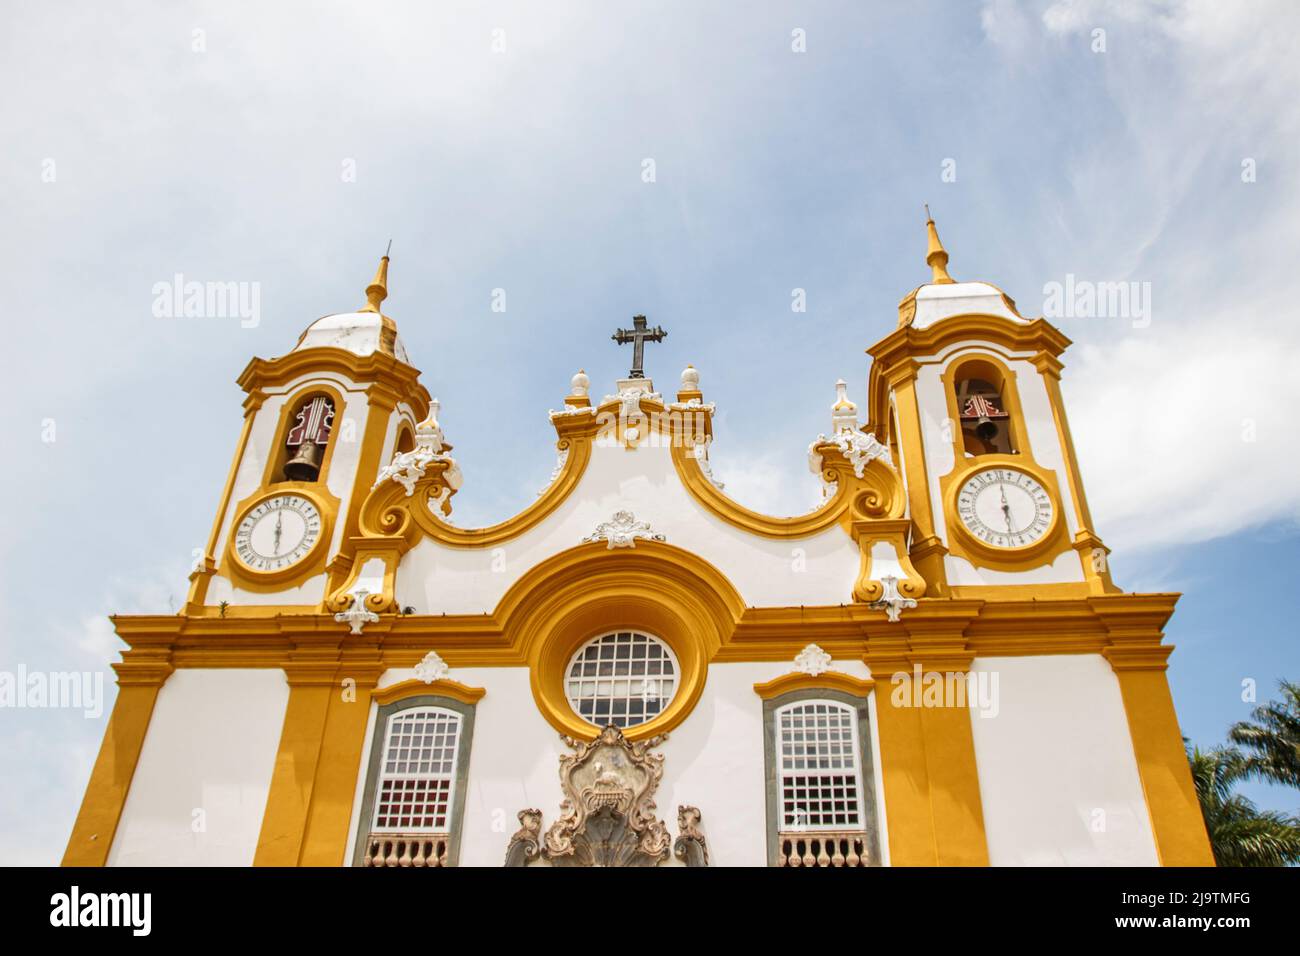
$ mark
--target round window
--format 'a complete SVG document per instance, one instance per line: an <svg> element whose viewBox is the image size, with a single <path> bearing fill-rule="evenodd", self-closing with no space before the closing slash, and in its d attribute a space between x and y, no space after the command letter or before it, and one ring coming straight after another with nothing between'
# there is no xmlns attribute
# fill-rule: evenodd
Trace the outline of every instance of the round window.
<svg viewBox="0 0 1300 956"><path fill-rule="evenodd" d="M639 632L621 631L594 638L576 652L569 665L566 678L566 696L575 712L589 722L601 727L611 724L623 729L645 723L657 717L671 702L678 688L679 672L677 660L671 649L661 639Z"/></svg>

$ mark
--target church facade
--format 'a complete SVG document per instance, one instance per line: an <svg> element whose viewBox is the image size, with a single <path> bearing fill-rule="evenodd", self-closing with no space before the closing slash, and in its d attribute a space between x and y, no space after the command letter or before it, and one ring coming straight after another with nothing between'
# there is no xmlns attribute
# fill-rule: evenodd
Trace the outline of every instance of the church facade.
<svg viewBox="0 0 1300 956"><path fill-rule="evenodd" d="M1066 337L1043 319L1026 319L996 286L953 280L933 222L928 222L930 280L901 300L897 328L872 347L864 417L839 382L826 430L807 449L824 496L811 512L786 518L757 513L732 499L710 471L714 411L695 368L663 392L642 371L641 348L665 334L640 318L616 336L636 352L629 377L600 387L579 371L551 420L558 459L549 483L521 513L491 527L463 528L451 516L462 476L432 400L386 314L387 256L358 311L318 319L283 358L253 359L241 376L245 420L183 612L113 618L126 649L114 665L120 690L63 860L67 865L544 866L1213 865L1165 674L1170 651L1161 634L1178 596L1122 592L1090 514L1059 388Z"/></svg>

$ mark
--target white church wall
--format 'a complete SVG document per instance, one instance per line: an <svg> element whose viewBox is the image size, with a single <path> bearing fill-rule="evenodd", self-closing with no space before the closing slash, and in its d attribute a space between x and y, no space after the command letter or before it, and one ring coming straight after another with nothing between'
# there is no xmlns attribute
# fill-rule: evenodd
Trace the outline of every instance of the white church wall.
<svg viewBox="0 0 1300 956"><path fill-rule="evenodd" d="M475 549L446 548L426 538L402 559L396 581L398 603L416 607L420 613L481 613L491 611L514 582L543 559L577 545L618 510L629 510L672 544L700 555L724 573L749 604L772 606L837 604L849 601L859 564L858 547L838 525L804 539L784 541L749 534L713 516L681 485L667 447L641 447L635 450L596 445L582 481L555 512L533 529L495 548Z"/></svg>
<svg viewBox="0 0 1300 956"><path fill-rule="evenodd" d="M1068 550L1061 554L1051 563L1021 571L1006 572L976 566L964 558L952 555L944 555L944 563L948 584L957 586L1038 584L1072 582L1081 582L1085 580L1077 552Z"/></svg>
<svg viewBox="0 0 1300 956"><path fill-rule="evenodd" d="M108 860L110 866L246 866L252 864L266 804L289 692L283 671L277 669L180 669L171 675L160 690ZM202 830L196 833L196 819L201 819Z"/></svg>
<svg viewBox="0 0 1300 956"><path fill-rule="evenodd" d="M997 716L985 717L972 710L972 730L991 865L1123 865L1158 866L1154 842L1117 679L1101 655L1046 655L1014 658L975 658L972 673L998 675Z"/></svg>

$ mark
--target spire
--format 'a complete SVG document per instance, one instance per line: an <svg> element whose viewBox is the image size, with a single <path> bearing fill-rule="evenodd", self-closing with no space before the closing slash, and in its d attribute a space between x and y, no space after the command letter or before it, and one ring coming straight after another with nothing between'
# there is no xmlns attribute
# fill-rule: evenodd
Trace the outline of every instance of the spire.
<svg viewBox="0 0 1300 956"><path fill-rule="evenodd" d="M954 284L955 280L947 272L948 255L938 236L935 223L929 212L928 204L926 204L928 243L926 262L932 269L933 275L932 284Z"/></svg>
<svg viewBox="0 0 1300 956"><path fill-rule="evenodd" d="M373 281L366 289L367 304L359 310L365 312L380 313L380 305L388 295L387 284L387 276L389 261L389 253L391 249L391 238L386 253L382 258Z"/></svg>

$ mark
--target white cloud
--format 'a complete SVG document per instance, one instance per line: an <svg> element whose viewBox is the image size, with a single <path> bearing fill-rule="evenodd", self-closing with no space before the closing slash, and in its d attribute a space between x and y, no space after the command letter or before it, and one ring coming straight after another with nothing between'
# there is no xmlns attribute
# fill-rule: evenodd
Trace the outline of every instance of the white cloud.
<svg viewBox="0 0 1300 956"><path fill-rule="evenodd" d="M1300 406L1300 324L1292 319L1300 290L1294 250L1300 246L1300 198L1291 184L1298 116L1294 91L1300 84L1300 61L1282 51L1294 37L1295 8L1285 3L1239 5L1193 0L1136 3L1090 2L1040 4L1042 29L1051 36L1082 43L1098 25L1108 30L1108 52L1096 55L1114 108L1123 119L1122 131L1110 135L1082 129L1069 162L1078 197L1094 207L1070 210L1075 246L1057 251L1081 278L1151 282L1154 306L1150 328L1126 328L1123 320L1097 320L1065 329L1078 343L1068 357L1064 389L1093 514L1107 543L1119 551L1199 542L1274 521L1291 527L1300 511L1300 450L1292 438L1294 410ZM1027 14L990 1L984 8L985 33L1009 58L1023 56L1025 44L1005 39ZM1260 181L1241 182L1241 161L1254 158Z"/></svg>

